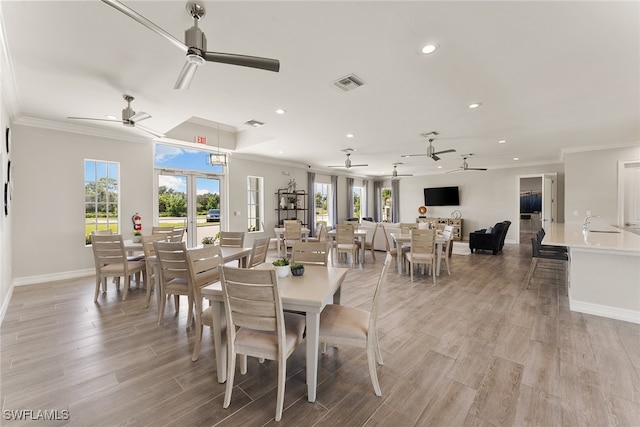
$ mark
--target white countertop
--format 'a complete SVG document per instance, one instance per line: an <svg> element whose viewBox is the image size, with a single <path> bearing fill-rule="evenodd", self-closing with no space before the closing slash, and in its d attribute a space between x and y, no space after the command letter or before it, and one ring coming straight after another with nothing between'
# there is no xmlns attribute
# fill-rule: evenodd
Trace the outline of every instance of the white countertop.
<svg viewBox="0 0 640 427"><path fill-rule="evenodd" d="M640 235L629 232L613 226L602 224L589 224L587 231L584 230L582 223L555 223L549 228L545 229L546 234L543 240L543 244L556 245L561 245L576 248L607 249L622 251L634 252L640 255Z"/></svg>

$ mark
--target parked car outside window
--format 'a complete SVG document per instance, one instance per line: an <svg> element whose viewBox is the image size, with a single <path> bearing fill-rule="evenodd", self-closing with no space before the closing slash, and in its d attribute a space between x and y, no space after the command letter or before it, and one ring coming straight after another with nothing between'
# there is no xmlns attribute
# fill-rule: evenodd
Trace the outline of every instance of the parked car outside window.
<svg viewBox="0 0 640 427"><path fill-rule="evenodd" d="M206 222L219 222L220 220L220 210L218 209L210 209L207 213L206 218Z"/></svg>

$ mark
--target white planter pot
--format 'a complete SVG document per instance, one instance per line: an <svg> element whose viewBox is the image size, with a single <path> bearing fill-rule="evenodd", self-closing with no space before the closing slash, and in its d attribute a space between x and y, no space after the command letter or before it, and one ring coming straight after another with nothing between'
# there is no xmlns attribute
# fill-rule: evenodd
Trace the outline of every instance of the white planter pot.
<svg viewBox="0 0 640 427"><path fill-rule="evenodd" d="M286 265L288 266L275 266L276 274L279 277L285 277L289 275L290 271L290 265Z"/></svg>

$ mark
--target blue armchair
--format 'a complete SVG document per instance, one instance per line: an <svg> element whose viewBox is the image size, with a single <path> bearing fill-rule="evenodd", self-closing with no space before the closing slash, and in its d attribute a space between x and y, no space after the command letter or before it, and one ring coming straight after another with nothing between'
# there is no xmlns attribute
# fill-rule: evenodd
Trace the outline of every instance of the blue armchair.
<svg viewBox="0 0 640 427"><path fill-rule="evenodd" d="M469 236L469 248L472 253L476 250L490 250L494 255L502 250L507 232L511 222L507 220L495 224L495 225L489 233L484 229L472 232Z"/></svg>

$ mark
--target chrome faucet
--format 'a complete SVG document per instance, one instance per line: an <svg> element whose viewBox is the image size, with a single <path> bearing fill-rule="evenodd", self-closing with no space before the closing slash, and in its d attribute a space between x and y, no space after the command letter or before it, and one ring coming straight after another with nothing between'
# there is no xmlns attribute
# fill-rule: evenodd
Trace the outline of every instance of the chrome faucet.
<svg viewBox="0 0 640 427"><path fill-rule="evenodd" d="M591 222L589 220L592 218L598 218L601 216L597 215L587 215L584 220L583 224L583 228L586 230L588 228L588 224Z"/></svg>

